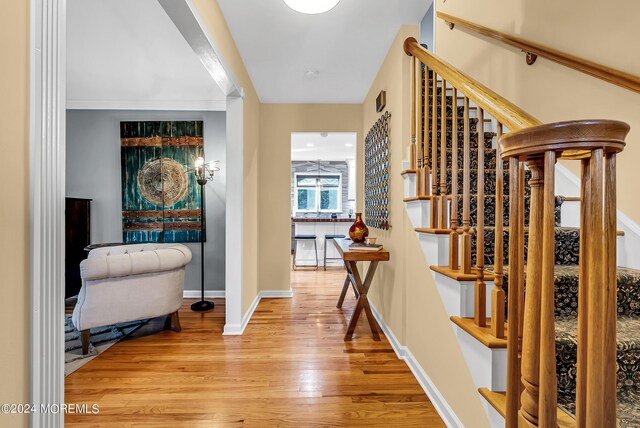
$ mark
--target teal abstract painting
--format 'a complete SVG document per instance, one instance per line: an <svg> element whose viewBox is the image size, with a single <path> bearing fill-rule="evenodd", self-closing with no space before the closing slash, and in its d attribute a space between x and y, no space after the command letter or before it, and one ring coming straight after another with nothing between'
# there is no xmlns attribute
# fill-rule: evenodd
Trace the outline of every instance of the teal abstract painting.
<svg viewBox="0 0 640 428"><path fill-rule="evenodd" d="M201 238L201 210L200 189L191 170L195 159L203 154L203 121L147 121L143 122L120 122L122 198L123 239L125 243L154 243L199 242Z"/></svg>

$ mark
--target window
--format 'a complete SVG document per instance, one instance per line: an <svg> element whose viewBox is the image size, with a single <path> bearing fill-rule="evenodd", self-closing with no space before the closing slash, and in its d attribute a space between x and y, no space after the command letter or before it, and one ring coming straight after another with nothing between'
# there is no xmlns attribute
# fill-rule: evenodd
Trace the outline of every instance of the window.
<svg viewBox="0 0 640 428"><path fill-rule="evenodd" d="M295 175L294 187L295 205L295 211L300 212L340 212L342 209L342 178L340 174L330 174L324 175L299 173Z"/></svg>

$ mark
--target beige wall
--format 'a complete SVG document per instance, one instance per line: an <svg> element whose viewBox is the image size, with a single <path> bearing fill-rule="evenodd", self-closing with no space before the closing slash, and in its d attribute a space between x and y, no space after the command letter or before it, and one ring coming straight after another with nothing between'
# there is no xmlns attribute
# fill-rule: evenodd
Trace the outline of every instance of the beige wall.
<svg viewBox="0 0 640 428"><path fill-rule="evenodd" d="M291 227L290 216L291 194L291 132L357 132L358 141L362 138L362 113L360 105L330 104L262 104L260 119L259 207L259 274L261 290L290 290L290 239Z"/></svg>
<svg viewBox="0 0 640 428"><path fill-rule="evenodd" d="M391 113L390 182L390 222L392 226L389 232L370 228L370 236L378 237L382 244L390 251L391 261L380 264L369 295L372 302L401 343L407 346L462 422L466 426L474 428L488 426L484 410L459 347L449 320L411 223L406 214L403 199L402 161L407 159L408 147L410 140L410 59L404 54L402 46L405 39L410 36L417 37L417 27L405 26L399 32L363 104L363 135L381 115L375 112L375 98L382 89L387 91L387 110ZM364 157L363 142L359 141L359 160ZM362 193L357 204L363 206Z"/></svg>
<svg viewBox="0 0 640 428"><path fill-rule="evenodd" d="M28 390L28 340L29 334L28 307L28 229L29 209L28 205L29 119L28 101L29 81L29 2L24 0L11 0L3 3L3 12L0 17L0 50L4 58L0 73L0 124L2 131L0 150L5 161L0 169L0 180L3 200L0 204L0 271L2 275L0 282L0 325L4 326L0 350L0 403L26 403ZM0 414L0 426L18 427L27 425L27 417Z"/></svg>
<svg viewBox="0 0 640 428"><path fill-rule="evenodd" d="M442 20L437 19L436 46L438 55L544 122L581 119L615 119L627 122L631 127L626 149L618 158L618 207L636 222L640 222L640 200L637 196L637 163L640 159L640 94L630 91L541 58L532 66L527 66L520 51L457 29L451 31ZM480 2L462 2L437 0L437 10L511 34L611 67L640 76L640 51L638 47L640 28L637 21L640 16L640 2L633 0L621 0L607 4L597 0L510 0L487 0ZM570 168L577 174L578 168L574 162Z"/></svg>
<svg viewBox="0 0 640 428"><path fill-rule="evenodd" d="M244 181L243 222L244 226L243 295L243 314L246 312L258 293L258 242L252 238L258 236L258 176L260 103L251 80L226 23L217 1L207 0L193 0L197 9L231 72L245 91L244 104Z"/></svg>

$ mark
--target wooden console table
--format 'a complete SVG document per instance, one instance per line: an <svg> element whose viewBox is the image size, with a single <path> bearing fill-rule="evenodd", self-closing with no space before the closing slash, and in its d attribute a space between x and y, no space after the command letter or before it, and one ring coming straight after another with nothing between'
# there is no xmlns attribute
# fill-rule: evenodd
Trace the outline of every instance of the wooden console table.
<svg viewBox="0 0 640 428"><path fill-rule="evenodd" d="M347 275L339 300L337 304L337 308L341 308L350 284L352 285L357 298L357 303L348 326L347 332L344 337L345 341L351 341L359 316L364 308L374 340L379 341L379 328L373 315L368 301L367 294L379 262L390 260L389 252L385 250L377 251L350 251L351 240L343 238L335 238L334 243L344 262L347 271ZM365 261L371 262L370 264L363 283L356 263Z"/></svg>

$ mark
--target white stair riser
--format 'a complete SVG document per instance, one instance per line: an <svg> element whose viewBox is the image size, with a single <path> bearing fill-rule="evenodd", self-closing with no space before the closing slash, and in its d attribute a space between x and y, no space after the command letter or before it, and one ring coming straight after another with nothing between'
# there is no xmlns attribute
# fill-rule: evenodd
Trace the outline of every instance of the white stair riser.
<svg viewBox="0 0 640 428"><path fill-rule="evenodd" d="M502 391L506 390L506 386L507 350L503 348L499 349L488 348L462 329L456 326L457 332L457 337L463 354L477 388L486 387L493 391Z"/></svg>
<svg viewBox="0 0 640 428"><path fill-rule="evenodd" d="M430 205L430 201L424 200L416 200L405 203L405 205L407 214L409 217L414 228L418 227L422 228L429 227L430 221L430 214L429 209Z"/></svg>
<svg viewBox="0 0 640 428"><path fill-rule="evenodd" d="M416 195L416 174L405 174L404 176L403 174L404 190L404 197L406 198L415 197Z"/></svg>
<svg viewBox="0 0 640 428"><path fill-rule="evenodd" d="M427 233L418 233L418 238L428 265L443 266L448 265L449 259L449 235L439 235Z"/></svg>
<svg viewBox="0 0 640 428"><path fill-rule="evenodd" d="M448 316L456 316L466 318L474 317L474 311L475 281L458 281L436 272L434 272L435 282L446 310ZM491 312L491 291L494 285L491 280L486 283L486 307L487 315L490 316Z"/></svg>

